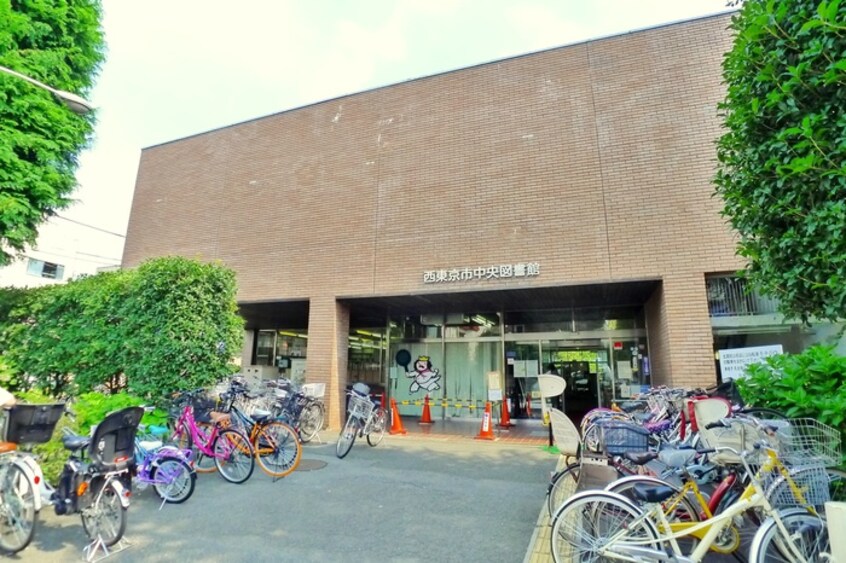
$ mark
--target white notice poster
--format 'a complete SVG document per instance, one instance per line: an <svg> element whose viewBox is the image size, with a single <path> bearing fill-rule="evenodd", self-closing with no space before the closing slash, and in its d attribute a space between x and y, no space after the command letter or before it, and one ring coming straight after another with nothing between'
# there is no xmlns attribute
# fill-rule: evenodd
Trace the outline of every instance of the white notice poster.
<svg viewBox="0 0 846 563"><path fill-rule="evenodd" d="M783 348L781 344L774 345L720 350L719 355L721 376L723 381L733 380L745 375L745 371L747 366L754 363L762 363L767 357L783 353Z"/></svg>

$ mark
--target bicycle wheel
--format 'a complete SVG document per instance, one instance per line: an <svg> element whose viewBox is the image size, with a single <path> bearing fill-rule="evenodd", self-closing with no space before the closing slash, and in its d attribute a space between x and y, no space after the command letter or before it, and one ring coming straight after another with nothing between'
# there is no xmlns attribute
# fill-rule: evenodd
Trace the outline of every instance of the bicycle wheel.
<svg viewBox="0 0 846 563"><path fill-rule="evenodd" d="M255 465L254 451L247 437L241 433L232 429L223 429L217 436L212 446L215 464L222 477L229 482L237 484L243 483L252 475Z"/></svg>
<svg viewBox="0 0 846 563"><path fill-rule="evenodd" d="M9 463L0 467L0 553L13 554L26 548L31 541L33 536L37 518L37 513L35 509L35 492L34 487L24 471L17 465Z"/></svg>
<svg viewBox="0 0 846 563"><path fill-rule="evenodd" d="M338 458L342 459L348 454L352 447L357 436L359 424L358 420L355 416L350 416L342 429L336 445L336 454Z"/></svg>
<svg viewBox="0 0 846 563"><path fill-rule="evenodd" d="M104 487L96 496L92 505L82 509L81 516L83 527L90 540L96 540L99 536L105 547L111 547L120 541L124 534L126 526L126 508L121 504L120 493L114 483L110 481Z"/></svg>
<svg viewBox="0 0 846 563"><path fill-rule="evenodd" d="M579 476L580 464L574 463L555 473L551 479L550 483L547 490L547 507L550 516L554 515L558 507L571 496L575 493L578 484Z"/></svg>
<svg viewBox="0 0 846 563"><path fill-rule="evenodd" d="M671 524L680 523L692 523L701 521L699 511L704 511L704 507L698 507L686 496L680 496L681 488L657 478L646 476L631 476L616 481L606 486L604 490L622 495L638 506L645 509L645 503L637 498L634 487L669 487L675 491L674 495L662 503L665 514ZM683 554L691 554L700 541L692 535L676 539ZM726 546L732 551L739 546L739 542L734 542L735 536L731 536L729 540L732 545ZM659 523L655 523L661 533L670 534L672 530L662 530ZM739 540L739 535L735 539Z"/></svg>
<svg viewBox="0 0 846 563"><path fill-rule="evenodd" d="M158 496L167 503L178 504L185 502L193 494L195 487L196 475L188 464L184 460L173 457L167 457L159 460L158 465L154 466L150 473L150 477L153 482L153 488Z"/></svg>
<svg viewBox="0 0 846 563"><path fill-rule="evenodd" d="M299 464L302 456L302 449L296 431L288 425L278 421L270 421L261 427L256 437L254 445L259 466L267 475L277 478L285 477L294 471Z"/></svg>
<svg viewBox="0 0 846 563"><path fill-rule="evenodd" d="M366 435L368 444L372 447L374 447L382 441L384 436L386 424L386 412L380 407L376 407L371 417L369 427Z"/></svg>
<svg viewBox="0 0 846 563"><path fill-rule="evenodd" d="M556 513L551 535L551 549L554 561L558 563L577 561L601 561L605 550L613 551L613 545L622 542L631 542L643 547L658 548L658 533L651 521L645 517L643 511L623 497L612 493L596 491L586 491L575 495L561 506Z"/></svg>
<svg viewBox="0 0 846 563"><path fill-rule="evenodd" d="M750 550L749 563L770 563L804 561L813 562L825 560L823 554L830 554L829 539L825 521L818 516L813 515L804 509L790 509L783 511L779 511L778 516L785 527L788 535L783 535L773 517L768 518L759 529L754 538Z"/></svg>
<svg viewBox="0 0 846 563"><path fill-rule="evenodd" d="M313 401L306 405L300 415L299 422L299 430L300 438L304 444L313 439L323 427L325 415L325 409L323 404L317 401Z"/></svg>

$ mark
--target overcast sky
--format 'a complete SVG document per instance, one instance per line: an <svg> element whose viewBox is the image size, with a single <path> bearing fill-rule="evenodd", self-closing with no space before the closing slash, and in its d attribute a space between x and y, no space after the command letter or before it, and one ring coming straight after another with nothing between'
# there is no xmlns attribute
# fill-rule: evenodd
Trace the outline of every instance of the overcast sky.
<svg viewBox="0 0 846 563"><path fill-rule="evenodd" d="M61 215L120 234L126 231L141 148L362 90L580 41L726 11L725 0L243 0L239 2L216 0L104 0L104 26L108 51L96 87L88 97L100 109L93 146L81 155L76 204Z"/></svg>

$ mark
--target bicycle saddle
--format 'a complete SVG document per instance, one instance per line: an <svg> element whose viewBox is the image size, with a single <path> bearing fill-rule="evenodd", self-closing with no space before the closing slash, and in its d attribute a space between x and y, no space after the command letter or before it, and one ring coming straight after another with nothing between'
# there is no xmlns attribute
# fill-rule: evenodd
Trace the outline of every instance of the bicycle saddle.
<svg viewBox="0 0 846 563"><path fill-rule="evenodd" d="M664 501L675 494L677 492L672 487L666 486L655 486L640 484L635 484L633 488L633 492L636 498L647 503L656 503Z"/></svg>
<svg viewBox="0 0 846 563"><path fill-rule="evenodd" d="M645 422L644 427L651 433L659 433L668 430L672 427L672 422L668 420L663 420L658 422Z"/></svg>
<svg viewBox="0 0 846 563"><path fill-rule="evenodd" d="M624 455L625 458L630 461L637 465L644 465L650 461L655 460L658 456L658 452L626 452Z"/></svg>
<svg viewBox="0 0 846 563"><path fill-rule="evenodd" d="M267 411L259 409L255 409L251 416L256 422L262 422L266 420L271 417L271 413Z"/></svg>
<svg viewBox="0 0 846 563"><path fill-rule="evenodd" d="M90 437L84 436L78 436L75 435L71 436L63 436L62 441L63 447L71 452L75 452L83 448L87 447L90 442Z"/></svg>

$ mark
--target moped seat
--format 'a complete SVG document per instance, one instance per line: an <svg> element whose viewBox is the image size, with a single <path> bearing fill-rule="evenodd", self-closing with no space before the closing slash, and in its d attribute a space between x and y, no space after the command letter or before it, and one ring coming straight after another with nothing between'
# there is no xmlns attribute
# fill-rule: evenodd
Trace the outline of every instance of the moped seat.
<svg viewBox="0 0 846 563"><path fill-rule="evenodd" d="M90 437L84 436L64 436L62 439L62 443L64 448L72 452L75 452L81 449L86 447L90 442Z"/></svg>
<svg viewBox="0 0 846 563"><path fill-rule="evenodd" d="M0 441L0 454L15 451L17 448L17 444L12 442L6 442Z"/></svg>

